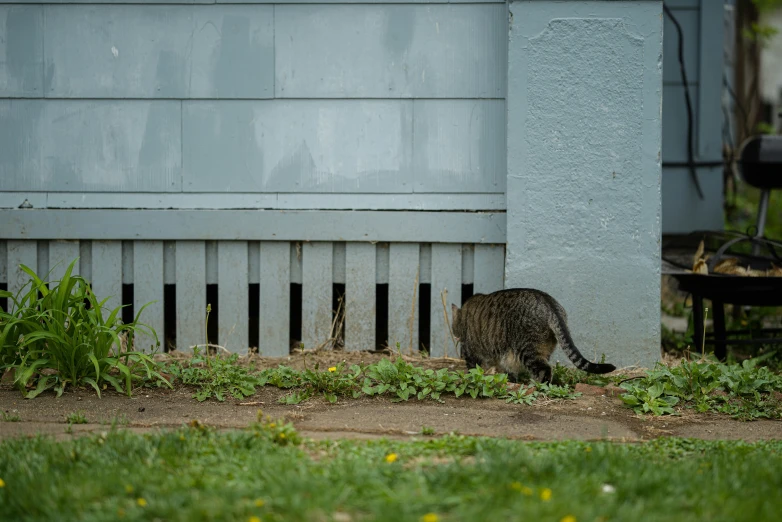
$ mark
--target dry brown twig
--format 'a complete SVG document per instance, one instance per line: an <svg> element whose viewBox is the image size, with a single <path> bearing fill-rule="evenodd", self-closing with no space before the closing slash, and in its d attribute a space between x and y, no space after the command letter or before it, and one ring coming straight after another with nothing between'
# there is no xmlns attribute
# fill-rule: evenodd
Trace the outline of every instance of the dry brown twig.
<svg viewBox="0 0 782 522"><path fill-rule="evenodd" d="M311 352L318 352L326 349L330 343L332 351L338 342L340 333L345 320L345 314L341 313L344 305L344 297L340 297L338 301L338 306L330 328L329 338L315 347Z"/></svg>

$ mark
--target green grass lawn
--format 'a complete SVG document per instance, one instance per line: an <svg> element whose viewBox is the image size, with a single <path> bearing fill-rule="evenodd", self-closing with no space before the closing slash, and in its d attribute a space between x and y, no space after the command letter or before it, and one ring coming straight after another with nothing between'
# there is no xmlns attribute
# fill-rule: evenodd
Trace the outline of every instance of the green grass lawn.
<svg viewBox="0 0 782 522"><path fill-rule="evenodd" d="M120 431L58 443L45 438L19 439L0 443L0 520L94 521L129 520L203 521L320 520L443 521L454 520L614 521L777 520L782 509L782 441L751 444L739 442L711 442L663 439L639 445L583 442L540 443L452 436L416 442L356 441L301 442L292 427L267 420L246 431L216 432L201 426L146 436Z"/></svg>

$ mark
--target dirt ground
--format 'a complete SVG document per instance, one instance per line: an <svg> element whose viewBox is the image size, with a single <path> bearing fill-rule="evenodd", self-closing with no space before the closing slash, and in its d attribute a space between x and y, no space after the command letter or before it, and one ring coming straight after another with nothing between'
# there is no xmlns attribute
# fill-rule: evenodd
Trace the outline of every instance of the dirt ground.
<svg viewBox="0 0 782 522"><path fill-rule="evenodd" d="M193 420L223 429L242 428L255 421L259 410L275 418L283 418L292 421L305 438L402 438L421 437L422 426L433 428L435 435L457 432L464 435L496 436L529 440L552 440L563 439L637 441L663 436L691 437L707 439L738 439L753 440L782 438L782 421L741 422L722 416L685 412L680 416L653 417L636 415L617 398L596 390L588 390L575 401L538 401L531 406L508 404L499 400L477 400L469 398L445 398L445 402L423 401L393 402L386 398L341 399L334 405L318 397L299 405L283 405L276 402L286 391L271 387L260 388L254 396L240 401L230 398L222 403L212 400L201 403L192 398L193 390L186 388L137 390L132 398L107 390L100 399L90 390L67 391L59 399L49 392L31 400L25 400L19 391L2 384L0 388L0 411L18 414L20 422L0 422L0 439L41 433L66 438L92 432L106 431L113 423L136 432L178 427ZM285 364L294 368L313 367L317 361L322 369L339 361L371 363L379 359L382 354L326 352L321 354L297 355L286 358L251 358L250 362L260 368ZM451 359L428 360L416 358L416 364L433 368L464 369L462 361ZM68 413L82 411L89 423L68 427L65 419Z"/></svg>

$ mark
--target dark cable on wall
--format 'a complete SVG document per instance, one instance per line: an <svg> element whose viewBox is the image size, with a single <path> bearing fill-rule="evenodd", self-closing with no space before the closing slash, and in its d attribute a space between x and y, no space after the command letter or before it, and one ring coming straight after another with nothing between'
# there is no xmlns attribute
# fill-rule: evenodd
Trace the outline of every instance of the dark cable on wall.
<svg viewBox="0 0 782 522"><path fill-rule="evenodd" d="M692 106L684 61L683 34L680 24L673 15L667 5L663 4L663 8L665 13L674 25L676 29L678 37L678 60L680 67L681 77L684 89L687 117L687 161L685 165L689 168L691 178L694 184L700 199L704 199L703 193L697 176L696 167L693 150L693 123Z"/></svg>

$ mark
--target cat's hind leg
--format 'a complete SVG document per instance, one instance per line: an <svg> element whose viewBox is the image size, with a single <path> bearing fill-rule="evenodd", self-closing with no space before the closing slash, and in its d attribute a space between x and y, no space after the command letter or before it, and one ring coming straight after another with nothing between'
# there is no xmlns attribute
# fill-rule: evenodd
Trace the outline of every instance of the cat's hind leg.
<svg viewBox="0 0 782 522"><path fill-rule="evenodd" d="M523 363L518 354L512 351L509 351L501 357L499 364L499 370L508 375L508 381L512 383L518 383L520 375L524 367Z"/></svg>
<svg viewBox="0 0 782 522"><path fill-rule="evenodd" d="M534 380L540 383L551 383L552 379L552 370L550 365L546 359L540 358L534 358L526 362L526 367L531 374Z"/></svg>
<svg viewBox="0 0 782 522"><path fill-rule="evenodd" d="M552 378L552 370L548 362L548 359L552 350L551 343L547 340L541 343L525 342L521 343L514 347L512 359L507 354L503 361L508 360L510 367L512 364L517 374L524 368L529 372L533 380L542 383L550 383Z"/></svg>

